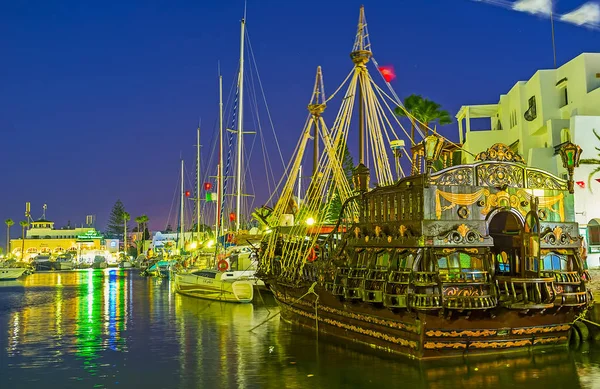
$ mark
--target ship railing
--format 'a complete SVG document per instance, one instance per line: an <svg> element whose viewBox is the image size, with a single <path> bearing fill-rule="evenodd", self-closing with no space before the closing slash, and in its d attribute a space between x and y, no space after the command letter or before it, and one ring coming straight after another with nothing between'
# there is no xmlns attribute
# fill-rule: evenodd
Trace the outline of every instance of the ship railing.
<svg viewBox="0 0 600 389"><path fill-rule="evenodd" d="M408 307L418 310L433 310L442 308L442 297L440 293L422 293L418 294L416 293L412 293L408 295Z"/></svg>
<svg viewBox="0 0 600 389"><path fill-rule="evenodd" d="M365 277L363 281L363 301L367 302L376 303L383 303L383 293L384 295L386 281L388 277L388 269L371 269L367 271L367 272Z"/></svg>
<svg viewBox="0 0 600 389"><path fill-rule="evenodd" d="M545 278L518 278L506 276L499 276L495 278L500 296L500 301L503 306L513 309L542 309L551 308L554 304L557 294L554 288L554 278L547 277Z"/></svg>
<svg viewBox="0 0 600 389"><path fill-rule="evenodd" d="M362 299L362 293L363 281L365 277L367 270L366 268L350 268L348 272L346 285L344 288L344 297L349 300Z"/></svg>
<svg viewBox="0 0 600 389"><path fill-rule="evenodd" d="M444 273L440 272L439 276L441 283L460 283L458 284L467 283L491 283L491 278L490 274L486 271L463 271L461 272L450 272Z"/></svg>
<svg viewBox="0 0 600 389"><path fill-rule="evenodd" d="M554 305L558 306L573 307L581 306L586 304L590 301L588 300L589 295L587 291L583 291L579 292L571 292L559 293L554 303Z"/></svg>
<svg viewBox="0 0 600 389"><path fill-rule="evenodd" d="M554 278L554 282L558 284L569 285L580 285L582 280L581 275L577 272L555 271L543 271L541 273L542 277L549 278Z"/></svg>
<svg viewBox="0 0 600 389"><path fill-rule="evenodd" d="M493 308L497 306L498 301L497 297L491 294L485 295L472 295L468 296L464 295L445 295L443 300L443 304L445 308L450 309L459 309L461 310L466 309L470 310L475 309L481 309L483 310Z"/></svg>
<svg viewBox="0 0 600 389"><path fill-rule="evenodd" d="M330 291L333 295L338 296L344 296L344 290L347 284L347 278L349 271L349 267L338 267L330 274L323 274L323 282L326 290Z"/></svg>
<svg viewBox="0 0 600 389"><path fill-rule="evenodd" d="M411 280L412 270L408 269L404 269L402 270L396 270L388 272L388 280L385 286L385 292L383 296L383 301L385 307L392 308L406 308L408 305L408 301L407 297L409 292L409 285Z"/></svg>
<svg viewBox="0 0 600 389"><path fill-rule="evenodd" d="M439 272L413 272L413 277L412 282L415 286L420 287L426 287L435 286L439 285Z"/></svg>

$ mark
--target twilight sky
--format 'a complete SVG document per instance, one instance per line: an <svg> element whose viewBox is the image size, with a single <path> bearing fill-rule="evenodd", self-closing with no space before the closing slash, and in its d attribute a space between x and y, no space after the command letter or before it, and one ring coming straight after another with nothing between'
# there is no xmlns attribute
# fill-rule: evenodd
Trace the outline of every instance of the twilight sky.
<svg viewBox="0 0 600 389"><path fill-rule="evenodd" d="M201 117L204 147L208 152L216 129L218 110L217 64L220 60L226 97L235 79L239 50L239 21L243 12L243 0L163 1L144 0L98 1L50 0L40 1L4 1L0 6L0 127L3 168L0 219L15 219L12 236L20 236L18 221L23 220L24 202L31 201L33 219L40 218L43 204L48 204L47 217L61 226L68 222L83 223L86 214L96 214L101 230L115 201L120 198L133 217L148 214L151 229L164 229L177 186L180 152L191 167L194 162L195 129ZM374 54L380 64L394 65L397 77L392 83L401 98L415 92L438 102L454 116L461 105L494 103L518 81L528 79L537 69L553 67L550 22L546 18L470 0L331 0L248 0L247 21L248 30L274 125L286 160L289 156L305 122L316 66L323 66L326 92L333 92L353 66L348 56L352 48L360 3L364 3ZM597 51L600 31L556 22L557 59L559 66L580 53ZM268 195L263 187L256 189L256 205L261 205ZM455 123L442 131L453 139L457 139ZM586 1L573 0L570 9L559 10L563 15ZM2 222L0 231L5 237L5 226Z"/></svg>

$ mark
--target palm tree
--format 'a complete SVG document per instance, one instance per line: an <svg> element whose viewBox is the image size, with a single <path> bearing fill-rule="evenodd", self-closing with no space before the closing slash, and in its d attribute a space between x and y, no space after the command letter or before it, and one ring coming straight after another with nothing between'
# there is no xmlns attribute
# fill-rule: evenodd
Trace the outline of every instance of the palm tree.
<svg viewBox="0 0 600 389"><path fill-rule="evenodd" d="M407 97L403 102L404 108L398 106L395 110L395 114L402 117L408 117L411 122L411 138L414 143L414 130L417 125L422 129L426 137L429 133L429 124L432 124L436 122L441 125L444 125L452 123L452 121L448 111L441 109L441 105L430 100L422 98L422 96L413 94Z"/></svg>
<svg viewBox="0 0 600 389"><path fill-rule="evenodd" d="M140 243L142 242L143 238L143 233L141 229L140 230L140 226L143 222L143 220L142 216L139 216L135 218L135 222L137 223L137 230L139 234L141 231L141 233L137 243L137 249L138 255L140 255Z"/></svg>
<svg viewBox="0 0 600 389"><path fill-rule="evenodd" d="M580 160L580 164L594 165L597 165L593 171L589 174L588 179L588 187L591 192L591 180L596 173L600 172L600 159L592 158L593 159L587 158L589 159L582 159ZM593 128L593 132L597 139L600 141L600 137L597 132ZM595 146L595 150L600 151L600 148L596 147ZM600 153L599 156L600 158Z"/></svg>
<svg viewBox="0 0 600 389"><path fill-rule="evenodd" d="M7 227L7 234L6 245L7 257L10 257L11 252L10 247L10 228L13 224L14 226L14 222L11 218L5 220L5 223Z"/></svg>
<svg viewBox="0 0 600 389"><path fill-rule="evenodd" d="M21 260L22 261L24 261L24 257L25 251L24 253L25 239L25 229L28 225L28 221L22 221L21 220L20 225L22 228L22 238L21 236L22 241Z"/></svg>
<svg viewBox="0 0 600 389"><path fill-rule="evenodd" d="M149 220L149 217L146 215L144 214L141 216L143 225L142 230L142 250L144 246L144 242L147 238L146 237L147 224Z"/></svg>
<svg viewBox="0 0 600 389"><path fill-rule="evenodd" d="M415 135L415 118L418 114L418 109L420 105L423 100L422 96L413 94L404 99L403 105L404 109L401 107L396 107L395 114L402 117L408 117L411 122L411 139L414 143Z"/></svg>
<svg viewBox="0 0 600 389"><path fill-rule="evenodd" d="M129 213L125 212L123 212L124 228L124 251L127 256L127 221L131 220L129 219L131 218Z"/></svg>

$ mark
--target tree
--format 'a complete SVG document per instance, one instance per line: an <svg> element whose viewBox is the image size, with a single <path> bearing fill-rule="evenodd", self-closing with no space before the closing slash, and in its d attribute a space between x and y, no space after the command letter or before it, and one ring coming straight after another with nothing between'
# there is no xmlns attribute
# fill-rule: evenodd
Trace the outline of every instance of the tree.
<svg viewBox="0 0 600 389"><path fill-rule="evenodd" d="M14 222L11 218L5 220L5 223L7 227L7 231L6 248L7 256L10 256L11 252L10 247L10 228L13 224L14 226Z"/></svg>
<svg viewBox="0 0 600 389"><path fill-rule="evenodd" d="M591 181L594 175L600 172L600 159L593 158L591 159L587 158L589 159L581 159L580 163L582 164L591 165L596 165L595 169L589 174L588 179L588 187L591 192ZM593 132L597 139L600 141L600 137L594 128ZM598 151L600 151L600 148L596 147L594 148ZM600 154L599 152L599 156L600 158Z"/></svg>
<svg viewBox="0 0 600 389"><path fill-rule="evenodd" d="M21 220L20 225L22 228L22 238L21 236L22 241L21 260L23 261L25 257L24 247L25 245L25 229L28 225L28 221L22 221Z"/></svg>
<svg viewBox="0 0 600 389"><path fill-rule="evenodd" d="M138 240L136 243L138 249L137 251L137 255L141 254L141 247L143 240L143 234L140 226L143 222L142 220L142 216L139 216L135 218L135 222L137 223L137 230L136 232L140 233Z"/></svg>
<svg viewBox="0 0 600 389"><path fill-rule="evenodd" d="M144 214L140 217L143 225L143 232L144 230L143 238L144 240L148 240L149 238L149 234L147 224L149 220L149 217L146 215Z"/></svg>
<svg viewBox="0 0 600 389"><path fill-rule="evenodd" d="M401 107L396 107L395 114L402 117L408 117L411 122L411 138L414 142L415 136L415 128L419 126L426 136L429 134L429 125L437 122L439 125L444 125L452 123L452 121L448 111L441 109L441 105L430 100L426 99L419 95L412 94L403 101L404 109Z"/></svg>
<svg viewBox="0 0 600 389"><path fill-rule="evenodd" d="M339 192L335 186L330 191L330 196L327 207L324 220L325 220L325 223L332 223L336 221L340 216L341 209L343 204L342 204ZM346 177L352 188L352 180L354 168L354 164L353 159L349 151L348 147L345 142L343 146L342 157L342 167Z"/></svg>
<svg viewBox="0 0 600 389"><path fill-rule="evenodd" d="M118 238L122 235L124 227L124 222L123 215L125 211L124 206L121 200L117 200L112 209L111 213L109 217L108 224L106 230L106 235L112 239Z"/></svg>
<svg viewBox="0 0 600 389"><path fill-rule="evenodd" d="M129 213L125 212L123 212L122 216L124 224L123 230L124 238L124 251L127 252L127 241L128 243L127 236L128 231L127 226L127 221L131 220L129 219L131 218Z"/></svg>

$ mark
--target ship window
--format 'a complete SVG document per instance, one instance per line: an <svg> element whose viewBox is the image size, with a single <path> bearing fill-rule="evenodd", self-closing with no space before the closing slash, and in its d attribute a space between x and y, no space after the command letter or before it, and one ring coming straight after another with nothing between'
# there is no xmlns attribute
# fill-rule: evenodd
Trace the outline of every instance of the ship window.
<svg viewBox="0 0 600 389"><path fill-rule="evenodd" d="M382 197L383 203L383 221L389 221L389 211L390 213L388 202L388 197L387 195L383 195Z"/></svg>
<svg viewBox="0 0 600 389"><path fill-rule="evenodd" d="M496 255L496 268L498 273L510 273L511 267L510 260L508 254L504 251L502 251L502 252Z"/></svg>
<svg viewBox="0 0 600 389"><path fill-rule="evenodd" d="M398 268L401 269L412 269L414 264L414 254L411 252L406 252L403 254L398 254Z"/></svg>
<svg viewBox="0 0 600 389"><path fill-rule="evenodd" d="M399 215L398 204L397 197L393 195L392 196L393 198L394 220L398 220L401 219L397 216Z"/></svg>
<svg viewBox="0 0 600 389"><path fill-rule="evenodd" d="M543 270L563 271L567 270L567 261L565 257L554 253L548 253L543 259Z"/></svg>
<svg viewBox="0 0 600 389"><path fill-rule="evenodd" d="M409 205L409 216L412 220L413 216L413 198L412 193L409 193L409 199L408 197Z"/></svg>
<svg viewBox="0 0 600 389"><path fill-rule="evenodd" d="M483 270L483 262L480 257L470 255L462 252L454 252L452 254L438 258L438 266L440 273L458 272L476 270Z"/></svg>
<svg viewBox="0 0 600 389"><path fill-rule="evenodd" d="M376 267L379 268L387 268L389 267L392 254L389 250L385 250L377 254Z"/></svg>

